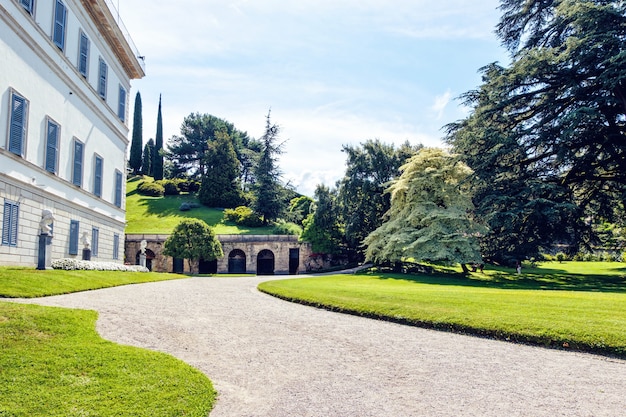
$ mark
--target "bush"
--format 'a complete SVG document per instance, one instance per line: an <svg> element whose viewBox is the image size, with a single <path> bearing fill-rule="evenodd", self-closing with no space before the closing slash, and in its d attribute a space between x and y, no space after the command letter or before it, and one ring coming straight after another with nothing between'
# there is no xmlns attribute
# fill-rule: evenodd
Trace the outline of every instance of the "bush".
<svg viewBox="0 0 626 417"><path fill-rule="evenodd" d="M165 188L160 184L156 182L148 181L143 181L138 184L137 188L137 192L142 195L158 197L164 196L165 192Z"/></svg>
<svg viewBox="0 0 626 417"><path fill-rule="evenodd" d="M228 209L224 210L224 216L225 220L230 221L238 225L250 227L259 227L263 225L261 217L248 207L244 206L240 206L233 209Z"/></svg>
<svg viewBox="0 0 626 417"><path fill-rule="evenodd" d="M180 191L178 187L178 182L177 180L165 179L167 180L162 180L156 181L156 183L162 185L164 189L164 195L176 195L180 194Z"/></svg>
<svg viewBox="0 0 626 417"><path fill-rule="evenodd" d="M294 223L289 222L279 221L274 227L271 234L280 235L293 235L300 236L302 232L302 228L298 225Z"/></svg>
<svg viewBox="0 0 626 417"><path fill-rule="evenodd" d="M198 191L200 187L200 182L188 179L180 179L178 183L178 187L181 192L194 193Z"/></svg>
<svg viewBox="0 0 626 417"><path fill-rule="evenodd" d="M562 262L568 260L568 256L564 253L562 252L560 252L556 254L555 257L558 262Z"/></svg>
<svg viewBox="0 0 626 417"><path fill-rule="evenodd" d="M149 272L148 268L137 265L126 265L110 262L100 262L88 261L70 258L64 258L60 259L56 259L52 261L51 265L53 269L70 270L85 270L108 271L118 271L141 272Z"/></svg>

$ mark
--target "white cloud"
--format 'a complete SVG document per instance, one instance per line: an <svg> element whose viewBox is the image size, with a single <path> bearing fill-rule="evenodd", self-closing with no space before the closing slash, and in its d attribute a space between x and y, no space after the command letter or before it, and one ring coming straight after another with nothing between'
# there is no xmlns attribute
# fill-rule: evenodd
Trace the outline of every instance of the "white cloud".
<svg viewBox="0 0 626 417"><path fill-rule="evenodd" d="M450 102L452 95L451 91L447 90L445 93L436 97L433 104L431 108L437 115L437 120L441 120L443 118L444 112L446 108Z"/></svg>

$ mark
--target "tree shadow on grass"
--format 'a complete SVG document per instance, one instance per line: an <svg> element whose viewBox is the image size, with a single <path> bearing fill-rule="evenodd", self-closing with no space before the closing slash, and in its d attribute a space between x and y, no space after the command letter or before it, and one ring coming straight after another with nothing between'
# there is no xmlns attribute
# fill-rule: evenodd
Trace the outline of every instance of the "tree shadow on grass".
<svg viewBox="0 0 626 417"><path fill-rule="evenodd" d="M487 268L483 273L478 272L465 275L460 273L439 271L429 274L409 274L378 272L371 271L363 273L372 276L378 276L382 279L396 279L425 284L466 286L492 288L526 290L551 290L574 291L588 291L626 293L626 268L617 268L618 273L623 271L625 275L577 274L557 269L537 269L517 275L513 270L509 271L501 268L493 270Z"/></svg>

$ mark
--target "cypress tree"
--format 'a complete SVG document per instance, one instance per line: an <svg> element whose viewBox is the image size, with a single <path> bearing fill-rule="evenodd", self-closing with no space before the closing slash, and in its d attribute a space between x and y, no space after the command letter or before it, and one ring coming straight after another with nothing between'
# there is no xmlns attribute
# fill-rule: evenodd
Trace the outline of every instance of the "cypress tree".
<svg viewBox="0 0 626 417"><path fill-rule="evenodd" d="M141 169L142 163L142 104L140 92L137 92L134 107L134 117L132 137L130 152L130 156L129 165L133 171L134 174L139 174Z"/></svg>
<svg viewBox="0 0 626 417"><path fill-rule="evenodd" d="M159 180L163 179L163 157L162 153L163 143L162 120L161 101L161 96L160 94L159 101L157 120L157 124L155 140L155 149L153 169L154 180Z"/></svg>
<svg viewBox="0 0 626 417"><path fill-rule="evenodd" d="M143 175L150 175L152 168L152 153L151 148L149 143L147 143L144 147L143 155L142 172Z"/></svg>
<svg viewBox="0 0 626 417"><path fill-rule="evenodd" d="M240 164L237 158L231 138L227 133L222 131L216 133L215 140L209 142L205 157L206 173L202 178L201 186L198 193L198 197L202 204L210 207L231 208L239 206L244 203L244 198L239 176L240 172Z"/></svg>

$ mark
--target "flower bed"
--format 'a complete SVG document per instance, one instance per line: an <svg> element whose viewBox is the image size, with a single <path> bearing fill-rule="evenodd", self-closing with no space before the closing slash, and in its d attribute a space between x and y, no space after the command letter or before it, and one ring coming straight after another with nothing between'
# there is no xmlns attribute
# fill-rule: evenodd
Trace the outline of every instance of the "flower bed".
<svg viewBox="0 0 626 417"><path fill-rule="evenodd" d="M146 268L139 265L127 265L111 262L98 262L81 260L68 258L59 259L53 260L51 265L53 269L72 270L86 270L109 271L148 272L150 271Z"/></svg>

